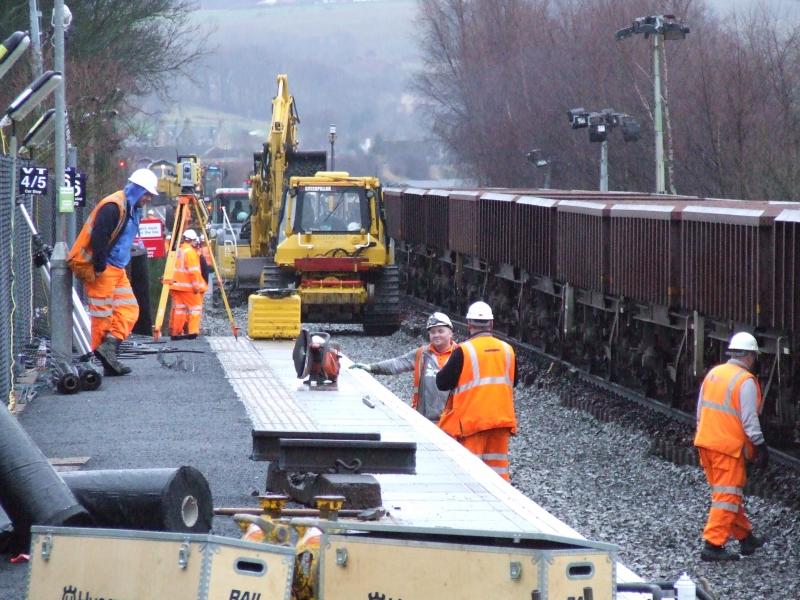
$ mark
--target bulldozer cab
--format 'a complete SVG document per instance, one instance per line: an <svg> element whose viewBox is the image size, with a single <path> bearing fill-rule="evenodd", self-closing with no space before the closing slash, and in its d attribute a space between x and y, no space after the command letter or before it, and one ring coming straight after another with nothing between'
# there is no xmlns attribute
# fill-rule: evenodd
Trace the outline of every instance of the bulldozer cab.
<svg viewBox="0 0 800 600"><path fill-rule="evenodd" d="M297 189L294 205L294 217L292 221L292 233L350 233L370 230L370 211L365 189L360 187L311 186Z"/></svg>

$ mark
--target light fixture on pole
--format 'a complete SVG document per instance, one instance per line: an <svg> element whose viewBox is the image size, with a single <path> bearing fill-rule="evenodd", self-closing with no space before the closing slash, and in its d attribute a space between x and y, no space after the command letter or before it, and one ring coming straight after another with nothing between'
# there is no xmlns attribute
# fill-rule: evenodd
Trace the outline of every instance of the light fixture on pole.
<svg viewBox="0 0 800 600"><path fill-rule="evenodd" d="M26 32L17 31L5 39L0 46L0 78L2 78L30 45L30 38Z"/></svg>
<svg viewBox="0 0 800 600"><path fill-rule="evenodd" d="M677 21L674 15L654 15L635 19L630 27L620 29L614 34L617 41L639 34L646 38L653 37L653 62L654 108L655 154L656 172L656 193L665 193L665 177L661 80L661 73L663 58L663 40L683 40L690 31L688 27Z"/></svg>
<svg viewBox="0 0 800 600"><path fill-rule="evenodd" d="M19 121L24 118L49 95L55 90L62 81L62 76L60 72L56 71L47 71L33 82L21 93L16 98L9 106L6 112L6 116L12 121Z"/></svg>
<svg viewBox="0 0 800 600"><path fill-rule="evenodd" d="M624 113L620 113L608 108L598 112L590 112L583 108L576 108L566 111L572 129L589 128L589 142L601 144L600 177L599 191L608 191L608 136L613 129L618 127L622 129L624 142L634 142L640 139L640 126L634 117Z"/></svg>
<svg viewBox="0 0 800 600"><path fill-rule="evenodd" d="M55 129L55 109L51 108L46 111L36 122L30 129L23 139L23 144L20 150L20 154L29 153L31 149L41 146L48 142Z"/></svg>
<svg viewBox="0 0 800 600"><path fill-rule="evenodd" d="M545 169L545 176L544 189L549 189L550 187L551 159L543 154L542 149L535 148L526 153L526 159L538 169Z"/></svg>
<svg viewBox="0 0 800 600"><path fill-rule="evenodd" d="M336 137L336 126L332 123L329 128L329 139L331 152L330 165L330 170L333 171L335 170L335 152L334 148Z"/></svg>

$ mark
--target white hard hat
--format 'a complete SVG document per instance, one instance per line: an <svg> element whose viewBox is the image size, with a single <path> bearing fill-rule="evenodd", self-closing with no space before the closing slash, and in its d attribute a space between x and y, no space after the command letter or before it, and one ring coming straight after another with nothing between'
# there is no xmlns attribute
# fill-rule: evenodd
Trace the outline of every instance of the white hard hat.
<svg viewBox="0 0 800 600"><path fill-rule="evenodd" d="M431 314L427 320L426 327L429 330L434 327L439 326L444 326L449 327L452 331L453 326L451 321L449 317L445 314L441 312L435 312Z"/></svg>
<svg viewBox="0 0 800 600"><path fill-rule="evenodd" d="M183 237L192 241L196 241L198 240L198 236L196 233L193 229L188 229L183 232Z"/></svg>
<svg viewBox="0 0 800 600"><path fill-rule="evenodd" d="M748 332L740 332L733 335L729 343L728 351L745 351L758 353L760 352L756 338Z"/></svg>
<svg viewBox="0 0 800 600"><path fill-rule="evenodd" d="M480 301L474 303L470 306L466 315L466 320L485 321L493 320L493 315L491 307L487 303Z"/></svg>
<svg viewBox="0 0 800 600"><path fill-rule="evenodd" d="M143 169L138 169L132 173L128 180L133 183L138 185L145 189L146 191L154 196L158 195L158 191L157 187L158 183L158 179L155 173L148 169L142 168Z"/></svg>

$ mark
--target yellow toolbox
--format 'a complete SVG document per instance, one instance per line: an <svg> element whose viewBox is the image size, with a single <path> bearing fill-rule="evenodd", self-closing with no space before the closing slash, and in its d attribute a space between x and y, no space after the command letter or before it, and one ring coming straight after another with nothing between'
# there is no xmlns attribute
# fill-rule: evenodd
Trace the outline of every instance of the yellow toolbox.
<svg viewBox="0 0 800 600"><path fill-rule="evenodd" d="M33 526L27 600L63 599L145 599L168 598L172 600L290 600L295 553L293 548L200 534Z"/></svg>
<svg viewBox="0 0 800 600"><path fill-rule="evenodd" d="M322 539L319 590L319 600L349 600L361 598L401 599L424 598L457 598L461 600L484 600L488 598L501 598L505 600L564 600L568 598L592 598L596 600L614 600L616 546L580 539L573 539L545 534L419 528L377 524L348 524L348 531L336 531L335 525L319 524L325 531Z"/></svg>
<svg viewBox="0 0 800 600"><path fill-rule="evenodd" d="M248 335L254 339L294 339L299 335L301 327L301 297L293 290L262 290L257 293L250 295L248 301Z"/></svg>

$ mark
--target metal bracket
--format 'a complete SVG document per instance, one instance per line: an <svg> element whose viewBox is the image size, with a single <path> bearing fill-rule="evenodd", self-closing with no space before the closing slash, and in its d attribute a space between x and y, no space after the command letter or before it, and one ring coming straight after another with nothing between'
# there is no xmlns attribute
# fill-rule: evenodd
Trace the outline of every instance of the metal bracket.
<svg viewBox="0 0 800 600"><path fill-rule="evenodd" d="M522 575L522 564L517 561L512 561L509 566L510 568L509 573L511 580L519 580Z"/></svg>
<svg viewBox="0 0 800 600"><path fill-rule="evenodd" d="M346 566L348 558L348 553L346 548L338 548L335 550L336 564L337 566L344 567Z"/></svg>
<svg viewBox="0 0 800 600"><path fill-rule="evenodd" d="M186 569L188 565L189 556L191 553L191 546L189 541L185 540L181 545L178 552L178 565L180 569Z"/></svg>
<svg viewBox="0 0 800 600"><path fill-rule="evenodd" d="M53 543L53 538L52 533L47 533L42 541L41 548L41 556L44 561L48 561L50 557L52 551Z"/></svg>

